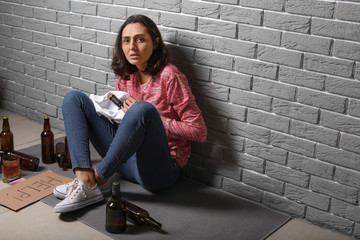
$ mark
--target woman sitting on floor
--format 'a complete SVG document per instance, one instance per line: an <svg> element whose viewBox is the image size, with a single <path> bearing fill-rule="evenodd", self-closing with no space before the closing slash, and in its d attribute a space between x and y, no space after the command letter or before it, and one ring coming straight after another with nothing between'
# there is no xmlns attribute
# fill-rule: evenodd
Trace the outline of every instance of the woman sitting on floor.
<svg viewBox="0 0 360 240"><path fill-rule="evenodd" d="M135 15L128 18L122 26L117 37L112 65L115 74L119 76L115 90L127 92L127 99L121 108L125 113L124 117L119 125L112 122L103 116L98 115L90 98L82 92L76 91L69 92L64 99L62 107L65 127L73 169L76 177L72 182L58 186L54 190L54 195L63 200L54 207L55 212L67 212L76 210L103 200L104 194L111 191L112 178L118 173L124 178L137 183L149 190L161 189L173 185L178 177L181 169L185 166L189 158L191 141L205 142L207 134L207 130L200 110L186 78L173 64L169 63L167 50L156 24L148 17L141 15ZM89 148L89 140L103 159L94 169L91 163Z"/></svg>

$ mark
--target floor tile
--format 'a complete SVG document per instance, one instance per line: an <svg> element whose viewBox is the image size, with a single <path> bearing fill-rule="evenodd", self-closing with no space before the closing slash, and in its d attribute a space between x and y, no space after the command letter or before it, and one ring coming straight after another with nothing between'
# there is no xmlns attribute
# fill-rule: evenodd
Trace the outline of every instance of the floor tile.
<svg viewBox="0 0 360 240"><path fill-rule="evenodd" d="M265 240L324 240L349 240L353 239L353 238L337 233L333 231L322 228L311 224L303 220L297 219L293 219L290 221L277 231Z"/></svg>
<svg viewBox="0 0 360 240"><path fill-rule="evenodd" d="M9 211L9 209L0 205L0 215L5 212ZM0 190L5 188L8 187L9 187L9 185L5 183L1 182L0 183Z"/></svg>
<svg viewBox="0 0 360 240"><path fill-rule="evenodd" d="M35 239L39 240L44 239L66 239L87 240L91 239L104 240L112 239L107 236L99 232L67 215L61 214L55 214L53 208L42 202L37 202L32 205L17 212L8 211L0 215L0 229L6 229L6 231L1 230L1 239Z"/></svg>

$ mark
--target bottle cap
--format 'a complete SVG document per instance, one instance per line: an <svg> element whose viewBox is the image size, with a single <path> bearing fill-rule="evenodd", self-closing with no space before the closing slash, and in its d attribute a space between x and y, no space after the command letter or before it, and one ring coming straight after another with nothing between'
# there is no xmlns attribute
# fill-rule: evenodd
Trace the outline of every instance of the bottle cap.
<svg viewBox="0 0 360 240"><path fill-rule="evenodd" d="M45 116L44 119L50 119L50 117L49 116Z"/></svg>
<svg viewBox="0 0 360 240"><path fill-rule="evenodd" d="M4 116L3 118L4 120L8 119L8 116Z"/></svg>

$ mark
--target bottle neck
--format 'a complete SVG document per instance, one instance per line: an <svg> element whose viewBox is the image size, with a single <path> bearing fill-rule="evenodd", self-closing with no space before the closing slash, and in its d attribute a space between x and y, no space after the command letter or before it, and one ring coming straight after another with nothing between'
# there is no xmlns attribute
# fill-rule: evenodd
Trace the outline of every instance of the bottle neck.
<svg viewBox="0 0 360 240"><path fill-rule="evenodd" d="M3 119L3 124L2 131L6 131L6 132L10 131L10 127L8 119Z"/></svg>
<svg viewBox="0 0 360 240"><path fill-rule="evenodd" d="M152 218L151 217L147 217L146 219L145 217L145 224L156 229L160 229L162 228L162 224L158 222Z"/></svg>
<svg viewBox="0 0 360 240"><path fill-rule="evenodd" d="M112 198L114 198L120 200L121 200L121 196L120 192L116 192L118 191L114 192L113 190L112 194Z"/></svg>
<svg viewBox="0 0 360 240"><path fill-rule="evenodd" d="M50 131L51 129L51 128L50 124L49 119L45 119L44 122L44 131Z"/></svg>
<svg viewBox="0 0 360 240"><path fill-rule="evenodd" d="M120 184L119 182L114 182L112 186L112 198L115 198L119 200L121 199Z"/></svg>

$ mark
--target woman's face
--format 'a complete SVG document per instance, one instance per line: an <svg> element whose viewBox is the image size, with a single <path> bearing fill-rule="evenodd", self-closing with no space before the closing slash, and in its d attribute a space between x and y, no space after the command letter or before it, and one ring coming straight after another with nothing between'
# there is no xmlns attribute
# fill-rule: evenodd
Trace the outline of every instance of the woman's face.
<svg viewBox="0 0 360 240"><path fill-rule="evenodd" d="M126 26L123 30L122 35L122 49L124 53L127 60L133 65L134 65L141 71L145 70L147 61L152 53L154 48L154 44L149 33L148 32L146 27L139 23L131 23Z"/></svg>

